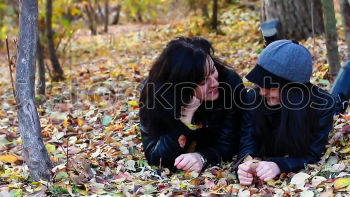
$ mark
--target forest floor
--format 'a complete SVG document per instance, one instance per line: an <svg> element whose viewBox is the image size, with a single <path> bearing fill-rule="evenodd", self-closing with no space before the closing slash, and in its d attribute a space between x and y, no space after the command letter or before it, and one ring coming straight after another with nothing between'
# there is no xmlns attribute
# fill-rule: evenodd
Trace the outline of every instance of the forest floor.
<svg viewBox="0 0 350 197"><path fill-rule="evenodd" d="M48 81L45 97L37 96L37 101L45 99L44 103L38 107L44 141L54 166L54 176L52 184L44 181L36 182L30 178L27 167L23 163L15 106L5 58L1 57L0 88L3 92L0 97L0 196L59 196L63 195L72 196L151 196L156 195L201 196L234 195L243 196L311 196L346 196L350 190L349 158L350 146L349 142L350 122L350 115L335 117L335 126L330 136L326 152L319 163L309 166L300 173L281 174L279 178L265 183L258 182L250 187L241 186L238 182L231 163L225 163L210 167L200 174L180 172L170 173L167 169L148 165L143 154L139 129L138 108L139 88L140 82L146 77L152 63L169 41L178 36L202 36L211 41L216 49L216 55L222 59L243 77L247 74L256 63L257 57L264 45L259 31L259 11L237 4L222 10L220 30L222 33L218 34L210 31L201 17L190 16L183 20L165 25L145 25L113 26L110 33L90 36L86 30L77 33L65 50L64 57L60 59L67 79L63 82ZM330 86L326 76L327 70L325 40L323 36L301 42L312 52L314 59L314 70L312 82L328 90ZM339 42L342 60L344 61L346 45L341 38ZM245 85L250 86L249 82L244 79Z"/></svg>

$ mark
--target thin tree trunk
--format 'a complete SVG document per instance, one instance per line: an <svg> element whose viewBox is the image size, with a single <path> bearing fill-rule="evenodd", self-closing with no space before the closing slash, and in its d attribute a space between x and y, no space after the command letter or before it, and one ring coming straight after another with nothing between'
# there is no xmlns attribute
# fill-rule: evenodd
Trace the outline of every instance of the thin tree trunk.
<svg viewBox="0 0 350 197"><path fill-rule="evenodd" d="M341 0L340 6L341 4L341 10L343 18L343 24L345 33L345 37L348 49L348 58L350 58L350 1L346 0Z"/></svg>
<svg viewBox="0 0 350 197"><path fill-rule="evenodd" d="M117 5L116 10L116 14L113 19L112 23L113 25L117 25L119 23L119 19L121 7L121 5Z"/></svg>
<svg viewBox="0 0 350 197"><path fill-rule="evenodd" d="M98 14L94 11L93 14L94 12L94 16L97 23L102 23L103 21L104 16L102 10L102 9L99 3L98 4L98 0L95 0L95 6L93 7L97 8Z"/></svg>
<svg viewBox="0 0 350 197"><path fill-rule="evenodd" d="M207 20L209 17L208 5L207 4L203 4L201 6L202 14Z"/></svg>
<svg viewBox="0 0 350 197"><path fill-rule="evenodd" d="M334 5L333 0L322 0L322 4L324 16L324 24L326 35L326 42L327 54L329 65L329 73L330 81L333 82L340 68L340 64L338 46L337 41L338 39L336 27L336 21L335 16Z"/></svg>
<svg viewBox="0 0 350 197"><path fill-rule="evenodd" d="M53 72L53 81L60 81L65 79L64 77L64 73L61 67L58 59L56 55L55 47L53 38L52 21L52 0L47 0L46 9L46 32L47 36L48 48L50 59L52 64Z"/></svg>
<svg viewBox="0 0 350 197"><path fill-rule="evenodd" d="M139 5L138 10L136 14L137 20L137 21L141 23L143 22L142 11L142 10Z"/></svg>
<svg viewBox="0 0 350 197"><path fill-rule="evenodd" d="M321 0L261 0L261 20L262 22L273 19L279 19L280 23L280 31L278 37L280 39L285 39L300 40L308 38L313 36L313 34L318 35L324 33L323 19L322 14L322 9Z"/></svg>
<svg viewBox="0 0 350 197"><path fill-rule="evenodd" d="M109 0L105 0L105 14L104 18L105 16L104 20L105 18L104 22L105 20L104 28L104 32L107 33L108 33L109 17Z"/></svg>
<svg viewBox="0 0 350 197"><path fill-rule="evenodd" d="M217 14L218 16L218 0L213 0L213 7L212 22L212 30L213 28L216 32L217 31L218 21Z"/></svg>
<svg viewBox="0 0 350 197"><path fill-rule="evenodd" d="M35 73L35 64L37 48L38 22L38 0L24 0L20 2L21 9L20 13L19 40L16 70L16 99L18 106L18 111L19 131L21 135L24 159L29 168L32 178L37 181L41 179L47 180L51 180L52 175L50 170L53 166L50 160L42 139L40 122L34 101Z"/></svg>
<svg viewBox="0 0 350 197"><path fill-rule="evenodd" d="M89 6L85 4L85 6L84 7L88 18L88 22L90 30L92 35L96 35L97 33L95 24L94 19L93 13L91 13L92 11L90 6L89 8Z"/></svg>
<svg viewBox="0 0 350 197"><path fill-rule="evenodd" d="M43 48L40 40L40 36L38 36L37 49L37 54L38 66L39 78L37 88L37 93L43 95L45 95L46 82L45 79L45 68L43 52L42 48Z"/></svg>

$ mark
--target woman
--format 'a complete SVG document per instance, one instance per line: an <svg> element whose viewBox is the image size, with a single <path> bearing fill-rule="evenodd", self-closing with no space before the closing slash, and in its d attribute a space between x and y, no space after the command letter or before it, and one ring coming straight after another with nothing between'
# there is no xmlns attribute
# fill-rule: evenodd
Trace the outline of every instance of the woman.
<svg viewBox="0 0 350 197"><path fill-rule="evenodd" d="M331 95L309 82L312 72L312 57L307 49L295 41L284 40L280 40L272 43L265 48L259 56L257 66L245 77L259 87L248 91L247 96L249 107L248 111L244 115L240 145L239 158L250 158L238 166L238 174L239 180L242 185L251 185L253 180L254 175L265 181L275 178L279 174L283 172L295 172L304 168L306 164L314 163L319 160L327 142L328 136L333 127L333 117L335 110L335 100Z"/></svg>
<svg viewBox="0 0 350 197"><path fill-rule="evenodd" d="M240 95L244 87L239 76L234 72L227 68L219 61L213 57L214 51L210 43L202 38L178 38L169 43L154 63L150 71L148 80L141 93L140 101L141 105L140 113L141 131L144 152L150 165L158 165L172 169L200 172L207 164L215 164L221 161L232 161L232 156L238 152L241 111L238 106L241 102Z"/></svg>

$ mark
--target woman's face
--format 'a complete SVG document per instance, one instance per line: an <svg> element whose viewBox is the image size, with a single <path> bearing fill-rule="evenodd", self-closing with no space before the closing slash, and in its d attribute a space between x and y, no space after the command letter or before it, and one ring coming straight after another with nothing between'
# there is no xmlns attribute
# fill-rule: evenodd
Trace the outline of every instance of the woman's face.
<svg viewBox="0 0 350 197"><path fill-rule="evenodd" d="M219 95L218 86L219 86L218 79L218 73L213 61L211 57L209 56L208 55L205 66L206 76L204 80L200 83L198 85L195 90L195 96L199 99L203 101L212 101L218 99Z"/></svg>
<svg viewBox="0 0 350 197"><path fill-rule="evenodd" d="M259 94L265 97L268 105L271 106L275 106L280 104L280 89L278 88L269 88L271 89L264 88L260 88Z"/></svg>

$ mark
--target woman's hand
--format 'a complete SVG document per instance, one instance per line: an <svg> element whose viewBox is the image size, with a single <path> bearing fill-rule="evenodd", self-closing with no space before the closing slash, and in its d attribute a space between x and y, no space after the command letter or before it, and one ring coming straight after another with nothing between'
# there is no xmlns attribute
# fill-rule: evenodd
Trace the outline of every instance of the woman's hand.
<svg viewBox="0 0 350 197"><path fill-rule="evenodd" d="M256 169L257 176L261 179L261 180L266 181L270 180L274 178L280 173L280 169L276 163L272 162L265 161L261 161Z"/></svg>
<svg viewBox="0 0 350 197"><path fill-rule="evenodd" d="M253 181L253 174L255 171L255 170L252 166L253 162L254 162L253 160L249 160L249 161L243 163L238 166L238 170L237 172L239 180L241 185L251 185Z"/></svg>
<svg viewBox="0 0 350 197"><path fill-rule="evenodd" d="M186 153L188 154L183 154L177 157L175 160L174 166L178 169L188 171L194 171L199 173L202 169L204 165L201 159L201 155L198 153Z"/></svg>
<svg viewBox="0 0 350 197"><path fill-rule="evenodd" d="M184 123L191 123L192 119L193 116L195 112L199 107L200 106L202 101L195 96L193 96L191 100L186 106L187 107L183 107L181 111L181 116L180 120Z"/></svg>

